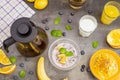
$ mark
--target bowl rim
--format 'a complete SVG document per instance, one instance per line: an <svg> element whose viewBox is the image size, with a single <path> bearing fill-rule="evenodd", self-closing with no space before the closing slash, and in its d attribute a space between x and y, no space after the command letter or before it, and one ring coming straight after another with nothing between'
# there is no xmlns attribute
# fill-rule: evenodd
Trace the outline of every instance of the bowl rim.
<svg viewBox="0 0 120 80"><path fill-rule="evenodd" d="M49 58L49 60L54 67L60 70L67 71L73 69L75 67L76 67L80 59L79 53L80 52L77 44L72 40L67 38L61 38L54 41L53 42L50 46L49 50L48 50L48 58ZM75 48L77 52L77 56L78 56L77 58L77 61L73 65L67 68L62 68L58 66L53 62L53 60L51 59L50 55L51 56L50 53L52 53L50 52L52 47L58 42L63 40L67 40L71 42L74 43L75 46L77 47ZM77 48L77 49L76 48Z"/></svg>

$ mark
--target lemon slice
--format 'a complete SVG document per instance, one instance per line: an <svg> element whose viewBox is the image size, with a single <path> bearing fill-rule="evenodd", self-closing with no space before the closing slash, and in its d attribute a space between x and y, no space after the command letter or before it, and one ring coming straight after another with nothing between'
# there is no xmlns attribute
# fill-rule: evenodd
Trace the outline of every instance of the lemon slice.
<svg viewBox="0 0 120 80"><path fill-rule="evenodd" d="M114 80L111 78L118 74L120 74L120 61L119 63L120 59L118 54L117 56L117 53L111 50L107 49L102 49L100 50L99 50L93 54L93 55L90 60L90 67L91 71L95 77L96 77L100 80L111 80L109 79Z"/></svg>
<svg viewBox="0 0 120 80"><path fill-rule="evenodd" d="M14 65L16 64L12 65L0 68L0 73L5 74L12 74L10 73L14 72L15 68L16 70L16 65Z"/></svg>
<svg viewBox="0 0 120 80"><path fill-rule="evenodd" d="M0 49L0 63L4 65L10 65L11 63L8 57L7 57L2 49Z"/></svg>
<svg viewBox="0 0 120 80"><path fill-rule="evenodd" d="M37 53L39 53L39 50L37 49L35 48L37 47L33 47L35 46L31 43L29 43L32 49Z"/></svg>
<svg viewBox="0 0 120 80"><path fill-rule="evenodd" d="M115 29L111 31L110 31L107 36L107 41L110 46L114 48L120 48L120 29Z"/></svg>

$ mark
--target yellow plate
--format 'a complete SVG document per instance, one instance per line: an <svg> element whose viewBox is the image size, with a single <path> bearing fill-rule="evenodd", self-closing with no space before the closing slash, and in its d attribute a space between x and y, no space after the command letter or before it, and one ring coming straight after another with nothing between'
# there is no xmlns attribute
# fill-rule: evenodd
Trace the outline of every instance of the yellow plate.
<svg viewBox="0 0 120 80"><path fill-rule="evenodd" d="M91 71L95 77L99 79L100 80L113 80L113 78L115 78L119 73L120 75L120 59L119 55L115 52L111 50L107 49L102 49L97 51L92 55L92 56L90 60L90 67Z"/></svg>

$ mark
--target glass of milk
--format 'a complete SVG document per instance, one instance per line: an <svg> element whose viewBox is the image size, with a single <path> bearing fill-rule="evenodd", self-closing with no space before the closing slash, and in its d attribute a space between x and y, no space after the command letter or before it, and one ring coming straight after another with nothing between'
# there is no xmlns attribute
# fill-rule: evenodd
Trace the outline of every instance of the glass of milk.
<svg viewBox="0 0 120 80"><path fill-rule="evenodd" d="M97 22L96 18L90 15L85 15L80 19L79 24L79 32L81 36L85 37L89 37L91 34L91 33L95 32L94 31L97 27Z"/></svg>

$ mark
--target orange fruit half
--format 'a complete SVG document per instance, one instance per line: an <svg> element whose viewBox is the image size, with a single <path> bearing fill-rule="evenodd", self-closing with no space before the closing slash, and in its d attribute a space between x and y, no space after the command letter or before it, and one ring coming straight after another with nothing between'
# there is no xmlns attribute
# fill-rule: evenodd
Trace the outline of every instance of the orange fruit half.
<svg viewBox="0 0 120 80"><path fill-rule="evenodd" d="M14 72L15 68L16 70L16 65L15 64L13 65L7 66L0 68L0 73L5 74L12 74L10 73Z"/></svg>
<svg viewBox="0 0 120 80"><path fill-rule="evenodd" d="M90 60L90 67L91 71L95 77L99 79L100 80L114 80L115 77L119 74L120 74L120 59L119 55L115 52L109 49L102 49L97 51L92 55L92 56Z"/></svg>
<svg viewBox="0 0 120 80"><path fill-rule="evenodd" d="M120 47L120 46L112 46L111 44L112 49L113 48L119 49Z"/></svg>
<svg viewBox="0 0 120 80"><path fill-rule="evenodd" d="M120 48L120 29L115 29L111 31L110 31L107 36L107 41L109 45L113 48Z"/></svg>
<svg viewBox="0 0 120 80"><path fill-rule="evenodd" d="M1 48L0 50L0 63L4 65L10 65L11 63L9 59L5 54Z"/></svg>

